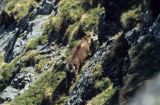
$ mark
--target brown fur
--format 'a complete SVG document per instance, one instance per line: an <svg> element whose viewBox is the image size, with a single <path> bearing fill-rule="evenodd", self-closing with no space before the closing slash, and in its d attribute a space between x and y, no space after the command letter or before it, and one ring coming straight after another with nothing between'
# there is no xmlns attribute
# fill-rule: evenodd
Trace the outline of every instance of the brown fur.
<svg viewBox="0 0 160 105"><path fill-rule="evenodd" d="M91 35L87 35L81 39L76 46L76 47L73 48L71 52L71 56L69 58L67 62L67 66L68 66L67 68L71 71L69 72L74 72L78 73L80 68L84 63L86 59L90 53L90 48L92 39Z"/></svg>
<svg viewBox="0 0 160 105"><path fill-rule="evenodd" d="M81 39L76 46L72 49L71 54L66 63L65 69L66 71L66 88L70 88L68 87L75 81L76 77L75 77L76 75L74 74L78 74L82 65L83 65L86 59L90 54L91 50L90 52L91 42L97 40L97 36L94 36L96 35L92 32L88 34Z"/></svg>

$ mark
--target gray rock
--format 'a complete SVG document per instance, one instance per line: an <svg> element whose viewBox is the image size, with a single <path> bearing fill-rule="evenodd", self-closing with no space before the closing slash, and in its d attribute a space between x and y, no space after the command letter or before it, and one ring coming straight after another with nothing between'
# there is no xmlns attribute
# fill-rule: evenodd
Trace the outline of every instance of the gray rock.
<svg viewBox="0 0 160 105"><path fill-rule="evenodd" d="M4 9L5 5L5 0L1 0L0 3L0 11L2 11Z"/></svg>
<svg viewBox="0 0 160 105"><path fill-rule="evenodd" d="M11 82L11 86L15 87L14 88L22 90L23 89L26 87L30 86L32 82L34 82L36 76L35 75L35 74L28 72L29 73L22 72L20 74L19 72Z"/></svg>
<svg viewBox="0 0 160 105"><path fill-rule="evenodd" d="M140 43L143 41L146 36L141 36L139 37L137 42Z"/></svg>
<svg viewBox="0 0 160 105"><path fill-rule="evenodd" d="M0 99L4 100L5 101L10 101L12 100L17 96L23 93L30 88L28 87L31 86L34 81L35 81L37 77L35 73L34 72L33 68L31 67L27 67L29 68L23 69L25 70L19 73L16 73L16 74L12 80L10 85L7 87L6 87L2 93L1 95L0 93Z"/></svg>
<svg viewBox="0 0 160 105"><path fill-rule="evenodd" d="M39 6L36 8L35 13L39 15L51 14L52 12L52 16L54 14L56 13L54 13L57 7L55 5L55 0L51 1L52 0L42 0ZM54 12L51 11L55 10L54 11Z"/></svg>
<svg viewBox="0 0 160 105"><path fill-rule="evenodd" d="M21 37L19 37L15 43L13 51L13 58L14 58L22 52L25 48L27 44L30 39L40 37L38 36L42 35L43 31L42 28L43 24L45 21L46 20L49 18L49 15L45 16L37 16L37 18L31 21L29 21L29 25L32 25L30 26L29 27L29 31L26 32L26 31L22 34L25 34Z"/></svg>
<svg viewBox="0 0 160 105"><path fill-rule="evenodd" d="M136 27L126 33L125 34L125 38L127 41L129 45L134 45L136 43L139 36L139 29L140 28Z"/></svg>
<svg viewBox="0 0 160 105"><path fill-rule="evenodd" d="M13 31L6 32L2 26L0 29L1 29L0 32L0 50L2 51L3 50L6 45L7 47L7 45L12 38L14 34L13 35Z"/></svg>
<svg viewBox="0 0 160 105"><path fill-rule="evenodd" d="M9 101L15 99L13 98L19 94L19 92L18 94L19 90L14 88L10 86L8 86L4 91L0 97L1 98L6 101Z"/></svg>
<svg viewBox="0 0 160 105"><path fill-rule="evenodd" d="M153 35L159 38L160 38L160 14L153 24L149 29L149 32Z"/></svg>
<svg viewBox="0 0 160 105"><path fill-rule="evenodd" d="M21 31L19 28L16 28L14 34L13 38L10 40L7 46L5 46L5 53L6 51L4 59L6 63L7 61L9 63L12 59L13 52L14 46L19 35L20 35Z"/></svg>

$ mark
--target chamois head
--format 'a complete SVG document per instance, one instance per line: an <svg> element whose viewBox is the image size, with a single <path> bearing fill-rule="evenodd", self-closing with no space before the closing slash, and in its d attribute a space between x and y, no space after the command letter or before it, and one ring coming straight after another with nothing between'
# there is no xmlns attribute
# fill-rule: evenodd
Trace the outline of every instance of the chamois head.
<svg viewBox="0 0 160 105"><path fill-rule="evenodd" d="M95 35L95 32L93 30L89 32L86 32L86 35L87 39L91 40L89 41L94 41L98 40L98 37L96 33Z"/></svg>

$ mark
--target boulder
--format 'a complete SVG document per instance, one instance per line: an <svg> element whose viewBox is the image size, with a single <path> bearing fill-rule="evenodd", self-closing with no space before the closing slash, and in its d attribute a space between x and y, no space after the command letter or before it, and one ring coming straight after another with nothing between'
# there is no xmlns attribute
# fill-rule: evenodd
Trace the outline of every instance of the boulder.
<svg viewBox="0 0 160 105"><path fill-rule="evenodd" d="M2 99L6 101L10 101L14 99L14 97L18 95L19 90L14 88L10 86L8 86L4 91L0 97Z"/></svg>

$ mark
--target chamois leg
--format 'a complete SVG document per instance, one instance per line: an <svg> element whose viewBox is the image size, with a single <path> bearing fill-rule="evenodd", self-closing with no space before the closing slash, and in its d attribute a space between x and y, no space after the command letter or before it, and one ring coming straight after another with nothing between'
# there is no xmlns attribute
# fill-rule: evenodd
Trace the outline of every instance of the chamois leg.
<svg viewBox="0 0 160 105"><path fill-rule="evenodd" d="M70 86L75 82L75 73L74 72L66 71L66 89L69 91ZM69 92L66 93L69 94Z"/></svg>

